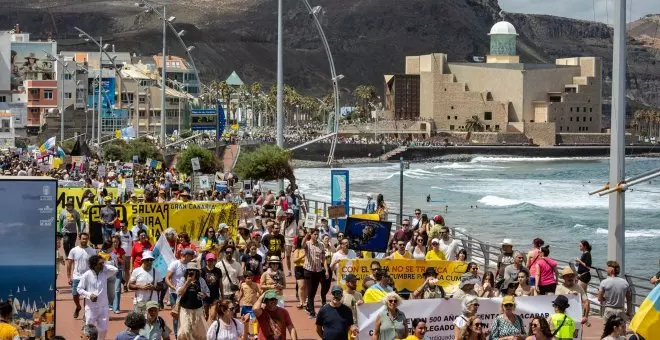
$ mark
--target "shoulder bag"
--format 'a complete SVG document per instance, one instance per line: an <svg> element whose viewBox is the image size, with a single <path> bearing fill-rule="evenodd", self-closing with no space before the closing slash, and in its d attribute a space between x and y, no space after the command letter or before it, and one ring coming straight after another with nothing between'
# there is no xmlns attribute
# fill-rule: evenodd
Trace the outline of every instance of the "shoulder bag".
<svg viewBox="0 0 660 340"><path fill-rule="evenodd" d="M224 260L220 263L222 263L223 267L225 270L226 275L230 284L230 289L232 292L236 292L240 290L240 287L232 282L231 277L231 275L229 274L225 264Z"/></svg>

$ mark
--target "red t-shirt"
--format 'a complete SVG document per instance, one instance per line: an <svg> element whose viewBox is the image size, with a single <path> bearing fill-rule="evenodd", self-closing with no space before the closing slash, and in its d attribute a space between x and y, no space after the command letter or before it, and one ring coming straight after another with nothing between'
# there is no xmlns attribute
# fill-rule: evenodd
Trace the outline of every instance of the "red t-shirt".
<svg viewBox="0 0 660 340"><path fill-rule="evenodd" d="M176 251L175 255L176 259L180 259L181 257L181 253L183 249L189 248L195 251L197 254L196 245L192 243L187 244L189 245L184 245L180 243L179 242L176 246Z"/></svg>
<svg viewBox="0 0 660 340"><path fill-rule="evenodd" d="M144 250L151 250L152 246L148 241L144 244L140 242L138 242L134 243L131 254L131 256L133 259L133 268L137 268L140 267L141 263L142 255Z"/></svg>
<svg viewBox="0 0 660 340"><path fill-rule="evenodd" d="M270 311L265 308L262 311L261 315L257 317L258 327L258 340L267 340L267 335L272 335L274 340L287 340L287 329L289 325L293 326L289 313L284 308L277 307L276 311ZM280 335L276 337L273 330L277 330Z"/></svg>

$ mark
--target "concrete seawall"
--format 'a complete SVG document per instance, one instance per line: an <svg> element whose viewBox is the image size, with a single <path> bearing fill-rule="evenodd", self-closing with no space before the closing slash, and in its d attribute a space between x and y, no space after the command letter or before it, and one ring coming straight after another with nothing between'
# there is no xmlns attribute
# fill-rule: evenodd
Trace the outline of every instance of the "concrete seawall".
<svg viewBox="0 0 660 340"><path fill-rule="evenodd" d="M502 155L524 157L606 157L610 155L610 150L609 146L564 146L544 147L522 146L450 146L446 147L410 147L398 155L394 156L392 160L402 157L407 160L423 160L452 155ZM628 146L626 149L626 156L635 156L656 155L660 153L660 146Z"/></svg>

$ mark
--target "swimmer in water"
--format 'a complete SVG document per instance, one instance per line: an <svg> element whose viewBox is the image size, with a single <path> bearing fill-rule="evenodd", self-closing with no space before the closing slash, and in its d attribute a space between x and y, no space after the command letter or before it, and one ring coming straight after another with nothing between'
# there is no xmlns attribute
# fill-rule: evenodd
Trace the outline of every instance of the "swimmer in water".
<svg viewBox="0 0 660 340"><path fill-rule="evenodd" d="M427 195L426 199L427 203L431 202L431 198L430 194L428 195Z"/></svg>

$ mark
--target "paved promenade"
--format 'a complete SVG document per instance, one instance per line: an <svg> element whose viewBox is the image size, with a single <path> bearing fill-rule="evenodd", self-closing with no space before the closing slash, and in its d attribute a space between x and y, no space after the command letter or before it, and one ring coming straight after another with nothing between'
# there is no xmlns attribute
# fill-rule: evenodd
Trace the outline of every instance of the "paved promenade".
<svg viewBox="0 0 660 340"><path fill-rule="evenodd" d="M72 298L70 285L68 286L64 266L57 281L57 287L59 291L57 295L56 306L56 334L63 336L68 340L79 339L81 333L80 331L83 325L83 314L81 311L79 319L73 319L73 314L75 307ZM298 339L306 340L319 339L315 331L314 320L310 320L306 313L296 308L295 294L294 289L296 284L289 284L284 294L286 307L290 314L293 322L298 333ZM123 321L128 311L132 309L132 299L134 294L130 291L127 293L122 293L121 302L121 314L115 314L110 311L110 322L107 339L114 339L116 334L125 329ZM591 327L585 329L583 340L595 340L599 339L603 328L603 321L598 317L590 317ZM160 316L164 318L170 328L172 324L169 308L166 305L166 309L160 312ZM320 302L317 298L316 305L316 309L320 308Z"/></svg>

